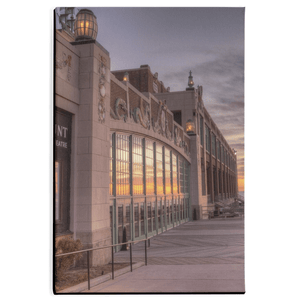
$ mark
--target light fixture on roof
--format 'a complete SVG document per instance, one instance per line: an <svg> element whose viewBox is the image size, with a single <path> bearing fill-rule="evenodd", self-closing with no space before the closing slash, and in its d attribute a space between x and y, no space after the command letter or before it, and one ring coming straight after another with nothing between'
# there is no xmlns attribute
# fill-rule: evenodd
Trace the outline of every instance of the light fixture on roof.
<svg viewBox="0 0 300 300"><path fill-rule="evenodd" d="M74 28L74 32L76 41L92 40L96 40L98 30L97 19L93 12L91 10L85 9L81 9L76 16L76 18Z"/></svg>
<svg viewBox="0 0 300 300"><path fill-rule="evenodd" d="M192 77L192 73L190 70L190 76L188 78L188 84L189 88L192 88L194 86L193 75Z"/></svg>
<svg viewBox="0 0 300 300"><path fill-rule="evenodd" d="M128 82L129 82L129 73L127 72L125 72L123 77L123 81Z"/></svg>
<svg viewBox="0 0 300 300"><path fill-rule="evenodd" d="M186 133L189 135L195 135L195 125L193 121L194 120L189 119L186 123Z"/></svg>

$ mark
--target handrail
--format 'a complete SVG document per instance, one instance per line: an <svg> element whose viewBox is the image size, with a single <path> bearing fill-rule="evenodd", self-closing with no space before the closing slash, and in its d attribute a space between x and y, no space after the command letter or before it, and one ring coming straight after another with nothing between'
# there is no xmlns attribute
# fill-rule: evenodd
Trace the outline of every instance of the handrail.
<svg viewBox="0 0 300 300"><path fill-rule="evenodd" d="M90 251L100 250L101 249L112 248L112 281L114 278L114 249L113 247L119 246L127 244L130 244L130 261L131 273L132 271L132 244L134 244L140 242L145 241L145 264L147 267L147 241L154 237L154 236L145 239L133 241L111 245L106 246L102 247L93 248L76 251L66 253L56 254L55 257L60 257L73 254L82 253L87 252L87 261L88 281L88 290L90 290L90 274L89 257Z"/></svg>
<svg viewBox="0 0 300 300"><path fill-rule="evenodd" d="M142 241L146 241L152 238L153 238L153 236L146 239L134 241L131 241L124 243L117 244L105 246L104 247L100 247L87 249L75 251L73 252L63 253L55 255L55 257L57 257L69 255L73 254L82 253L84 252L98 250L113 247L122 245L127 244L132 244L137 243Z"/></svg>

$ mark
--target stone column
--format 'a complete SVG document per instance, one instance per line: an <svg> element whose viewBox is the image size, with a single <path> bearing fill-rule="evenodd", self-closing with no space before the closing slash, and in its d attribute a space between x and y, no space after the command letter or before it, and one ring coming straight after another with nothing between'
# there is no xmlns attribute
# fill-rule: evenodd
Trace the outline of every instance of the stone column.
<svg viewBox="0 0 300 300"><path fill-rule="evenodd" d="M218 202L220 200L219 197L220 199L219 182L219 171L218 164L219 166L218 159L218 143L219 141L219 145L220 147L220 143L219 140L216 139L216 157L215 155L216 159L216 184L217 198Z"/></svg>
<svg viewBox="0 0 300 300"><path fill-rule="evenodd" d="M78 168L77 179L78 179L76 192L78 196L77 207L77 236L82 242L85 248L91 248L105 246L111 244L111 235L109 213L109 167L110 141L109 137L110 133L110 60L108 52L100 45L94 41L94 42L82 44L77 42L73 43L80 53L79 80L80 100L79 111L78 134L78 149L77 162ZM92 251L90 257L91 265L98 265L106 263L110 261L111 248L104 250Z"/></svg>
<svg viewBox="0 0 300 300"><path fill-rule="evenodd" d="M212 131L213 130L209 129L210 135L210 142L209 140L210 146L210 172L209 177L210 175L210 179L211 185L210 183L211 199L211 203L214 203L214 183L213 170L212 153Z"/></svg>
<svg viewBox="0 0 300 300"><path fill-rule="evenodd" d="M195 135L191 135L190 138L190 145L191 159L190 182L190 193L191 209L192 211L191 216L193 219L194 215L194 210L196 210L196 219L200 219L200 201L202 190L201 185L202 187L201 176L201 163L200 150L199 152L200 145L199 136Z"/></svg>

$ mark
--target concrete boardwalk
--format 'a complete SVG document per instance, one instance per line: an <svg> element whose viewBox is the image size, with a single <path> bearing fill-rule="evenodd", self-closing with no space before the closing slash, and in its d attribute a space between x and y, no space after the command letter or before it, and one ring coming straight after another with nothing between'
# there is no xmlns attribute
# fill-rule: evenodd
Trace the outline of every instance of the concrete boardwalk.
<svg viewBox="0 0 300 300"><path fill-rule="evenodd" d="M90 291L86 290L83 293L202 293L225 293L229 292L238 293L243 293L245 290L244 275L244 219L240 218L234 218L232 219L216 219L196 221L183 224L173 229L167 231L151 239L151 245L148 249L148 265L139 268L133 271L120 276L114 279L92 287ZM133 245L133 262L144 261L145 252L144 242ZM129 261L129 251L121 251L116 254L115 258L116 262Z"/></svg>

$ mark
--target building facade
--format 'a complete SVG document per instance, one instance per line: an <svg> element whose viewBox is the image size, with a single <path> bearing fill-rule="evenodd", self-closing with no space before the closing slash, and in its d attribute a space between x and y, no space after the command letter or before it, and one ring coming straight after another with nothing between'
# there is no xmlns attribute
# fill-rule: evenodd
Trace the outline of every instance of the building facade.
<svg viewBox="0 0 300 300"><path fill-rule="evenodd" d="M193 212L193 219L207 219L222 206L223 201L234 199L237 195L238 191L237 186L237 177L236 152L228 144L206 109L203 102L203 86L194 87L193 78L191 72L188 78L188 86L185 91L171 92L169 88L165 88L163 82L158 80L158 73L153 74L148 65L143 65L136 69L112 71L116 78L120 80L124 79L124 73L128 74L128 82L136 87L141 89L145 95L152 94L160 101L164 101L168 108L173 113L174 127L174 141L179 127L184 125L185 131L189 136L189 147L191 154L191 179L190 183L191 203L191 209ZM192 124L193 128L191 132L188 132L188 123Z"/></svg>
<svg viewBox="0 0 300 300"><path fill-rule="evenodd" d="M79 40L65 30L57 30L55 36L55 96L54 119L55 123L54 138L55 149L54 162L54 189L55 203L54 208L55 236L56 240L65 237L81 240L85 248L99 247L152 236L191 220L209 218L221 200L234 198L237 194L236 173L236 159L233 151L229 146L203 105L202 96L202 86L195 89L191 87L181 92L170 92L158 78L158 73L152 74L149 66L145 65L133 70L111 71L109 52L94 39L88 40ZM105 250L93 251L91 259L93 265L103 264L110 260L110 248ZM186 128L189 122L194 126L192 131Z"/></svg>

